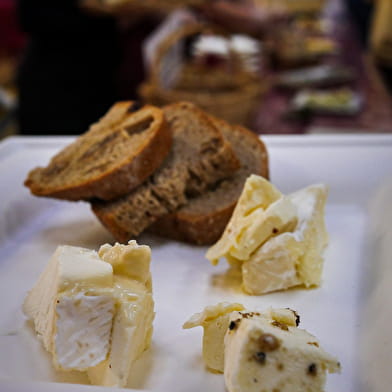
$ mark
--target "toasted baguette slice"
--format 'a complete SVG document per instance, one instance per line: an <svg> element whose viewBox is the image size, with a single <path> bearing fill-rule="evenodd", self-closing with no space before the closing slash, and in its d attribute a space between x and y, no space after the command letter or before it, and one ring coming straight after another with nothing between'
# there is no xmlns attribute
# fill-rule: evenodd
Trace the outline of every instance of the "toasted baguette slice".
<svg viewBox="0 0 392 392"><path fill-rule="evenodd" d="M186 103L175 103L164 108L164 112L173 134L173 145L170 154L161 167L143 184L125 197L109 202L92 202L92 208L94 212L106 228L113 234L117 241L124 242L138 235L159 218L176 210L187 202L188 198L202 193L209 186L226 177L230 176L239 168L240 164L230 145L223 137L221 133L214 125L211 119L202 111L192 104Z"/></svg>
<svg viewBox="0 0 392 392"><path fill-rule="evenodd" d="M120 102L115 104L99 122L92 125L88 131L52 158L48 166L44 168L36 168L29 173L25 183L35 195L71 200L87 200L93 198L108 200L124 195L140 184L155 171L170 151L172 140L170 130L165 120L162 110L148 105L140 108L133 102Z"/></svg>
<svg viewBox="0 0 392 392"><path fill-rule="evenodd" d="M174 213L164 216L151 226L149 231L170 238L200 245L207 245L215 243L221 236L231 216L246 180L250 174L258 174L268 179L269 174L267 148L257 135L240 126L232 126L222 120L214 119L214 123L222 132L225 138L229 141L241 163L241 168L230 178L223 181L214 189L208 191L197 197L190 199L187 204Z"/></svg>

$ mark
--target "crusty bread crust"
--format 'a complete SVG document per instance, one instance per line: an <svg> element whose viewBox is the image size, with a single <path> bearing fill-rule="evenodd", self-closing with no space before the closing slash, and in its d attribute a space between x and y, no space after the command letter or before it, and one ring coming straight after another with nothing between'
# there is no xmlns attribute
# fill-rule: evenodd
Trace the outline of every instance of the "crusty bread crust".
<svg viewBox="0 0 392 392"><path fill-rule="evenodd" d="M124 242L137 236L159 218L176 210L187 202L188 196L201 194L210 186L222 179L229 177L239 168L240 164L230 144L225 139L208 116L194 105L189 103L177 103L165 107L164 111L173 132L173 144L171 153L162 165L147 181L132 192L116 200L108 202L92 202L92 209L100 221L113 235L117 241Z"/></svg>
<svg viewBox="0 0 392 392"><path fill-rule="evenodd" d="M148 231L154 234L178 241L199 245L210 245L216 242L221 236L230 218L235 207L236 203L231 203L215 210L208 214L204 215L189 214L180 211L176 213L169 214L161 218L150 227Z"/></svg>
<svg viewBox="0 0 392 392"><path fill-rule="evenodd" d="M48 197L71 200L87 200L95 198L106 200L110 200L129 192L139 185L157 169L169 152L172 142L171 132L161 109L147 105L139 109L133 102L119 102L113 106L105 116L97 123L92 125L88 131L54 157L46 168L35 168L29 173L25 183L34 195ZM91 159L88 163L93 165L94 155L100 151L104 154L103 146L108 143L112 144L113 149L125 144L129 145L128 149L122 152L114 163L108 166L106 161L102 163L102 170L93 167L93 174L78 178L78 172L84 171L83 159L91 154ZM147 129L139 129L144 120ZM108 155L113 155L113 150L107 150ZM58 181L59 176L63 176L62 181ZM137 138L137 143L131 142Z"/></svg>
<svg viewBox="0 0 392 392"><path fill-rule="evenodd" d="M215 208L204 214L198 214L187 211L187 205L175 212L162 217L149 228L150 232L176 240L199 245L210 245L216 242L222 234L227 224L230 219L238 199L234 199L226 204L222 204L221 200L216 200ZM258 148L259 164L258 168L254 168L249 174L257 174L269 179L268 153L264 144L259 137L250 131L240 126L231 126L232 132L236 134L238 138L245 138ZM213 118L215 124L218 129L230 127L230 125L222 120ZM236 152L236 146L233 142L233 147ZM239 198L241 189L239 189L238 196ZM239 158L241 154L236 154Z"/></svg>

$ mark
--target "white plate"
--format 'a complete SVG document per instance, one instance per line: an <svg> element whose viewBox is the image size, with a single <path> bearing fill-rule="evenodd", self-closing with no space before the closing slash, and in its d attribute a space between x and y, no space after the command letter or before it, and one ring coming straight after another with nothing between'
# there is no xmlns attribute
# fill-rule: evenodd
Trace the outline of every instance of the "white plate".
<svg viewBox="0 0 392 392"><path fill-rule="evenodd" d="M182 324L190 315L208 305L224 300L241 302L249 308L261 310L270 306L289 307L298 310L302 317L301 326L318 337L326 350L340 358L343 368L342 374L328 376L327 392L385 392L391 390L392 373L389 369L392 357L392 306L390 302L392 282L392 232L390 223L392 219L392 136L272 136L264 138L270 151L271 179L284 192L293 191L312 183L323 182L329 185L330 192L325 216L330 235L330 244L325 255L324 282L320 288L312 290L297 289L258 297L246 296L234 288L224 286L225 262L214 268L204 257L206 248L190 246L143 235L139 242L151 245L153 252L152 268L156 309L155 329L152 347L143 357L131 383L131 387L156 391L224 391L223 376L205 372L201 358L201 329L181 330ZM69 142L70 138L11 138L0 144L0 193L0 391L93 391L102 389L78 385L60 384L64 382L85 382L85 378L77 374L57 374L52 369L50 359L34 336L21 311L21 305L28 289L32 286L58 244L68 244L97 249L102 243L113 240L94 218L87 203L72 203L32 197L22 183L29 169L47 162L54 153Z"/></svg>

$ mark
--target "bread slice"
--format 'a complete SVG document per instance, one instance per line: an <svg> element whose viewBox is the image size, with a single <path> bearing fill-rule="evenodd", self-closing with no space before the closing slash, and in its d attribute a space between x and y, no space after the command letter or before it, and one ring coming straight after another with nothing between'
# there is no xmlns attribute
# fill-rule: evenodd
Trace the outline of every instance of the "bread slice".
<svg viewBox="0 0 392 392"><path fill-rule="evenodd" d="M40 167L33 170L28 174L25 184L31 191L35 195L71 200L86 200L94 198L109 200L124 195L140 184L154 172L168 154L172 143L171 133L161 109L146 105L140 108L135 102L120 102L115 104L101 120L91 126L89 130L55 156L45 168Z"/></svg>
<svg viewBox="0 0 392 392"><path fill-rule="evenodd" d="M268 157L266 147L257 135L240 126L232 126L222 120L214 119L215 126L220 129L224 136L230 143L241 162L241 168L230 178L222 181L213 189L208 191L197 197L191 199L177 211L161 218L150 227L149 231L173 239L201 245L209 245L215 243L221 236L231 216L237 201L242 191L245 182L249 175L256 174L268 178L269 174Z"/></svg>
<svg viewBox="0 0 392 392"><path fill-rule="evenodd" d="M161 167L143 184L129 194L117 200L109 202L92 202L92 208L94 212L106 228L113 234L117 241L124 242L138 235L159 218L176 210L187 202L189 198L200 194L217 181L232 175L240 165L230 145L214 125L209 116L192 104L188 103L175 103L164 108L164 112L173 134L173 145L170 154Z"/></svg>

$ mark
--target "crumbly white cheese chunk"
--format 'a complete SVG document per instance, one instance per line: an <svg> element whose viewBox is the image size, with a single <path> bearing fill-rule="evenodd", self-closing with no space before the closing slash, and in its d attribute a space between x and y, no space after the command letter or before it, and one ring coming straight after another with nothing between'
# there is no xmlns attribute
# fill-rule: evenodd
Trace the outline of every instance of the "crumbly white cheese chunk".
<svg viewBox="0 0 392 392"><path fill-rule="evenodd" d="M192 316L188 321L184 323L183 328L187 329L199 326L203 326L203 342L202 349L204 362L209 370L217 372L223 373L224 361L224 337L230 322L230 314L234 311L239 311L244 309L243 305L235 303L232 304L224 302L216 305L206 307L203 311Z"/></svg>
<svg viewBox="0 0 392 392"><path fill-rule="evenodd" d="M34 322L38 336L42 338L45 347L53 356L54 365L61 370L70 370L87 371L93 384L122 387L126 385L133 363L149 345L151 340L154 311L150 269L150 247L136 245L136 241L131 241L128 245L102 246L99 253L85 249L68 246L59 246L35 286L27 296L24 305L24 311Z"/></svg>
<svg viewBox="0 0 392 392"><path fill-rule="evenodd" d="M321 348L316 338L304 330L264 317L246 317L235 311L231 316L231 322L229 330L225 336L225 356L224 375L226 386L229 392L257 392L261 391L270 392L301 392L305 391L322 392L325 384L327 371L331 373L340 372L340 363Z"/></svg>
<svg viewBox="0 0 392 392"><path fill-rule="evenodd" d="M328 237L324 220L324 211L327 194L327 189L325 185L313 185L286 196L282 195L271 183L259 176L252 175L248 179L233 215L224 233L218 242L208 250L206 257L215 265L221 257L226 257L229 263L241 269L244 290L250 294L256 295L283 289L302 284L308 287L320 285L321 281L323 262L322 254L328 242Z"/></svg>
<svg viewBox="0 0 392 392"><path fill-rule="evenodd" d="M260 219L270 205L282 198L283 195L273 185L263 178L252 174L247 180L232 216L222 236L217 243L208 249L206 256L213 264L217 264L220 258L225 257L231 259L246 260L252 251L244 239L244 235L246 239L254 237L252 241L254 251L258 246L262 240L258 238L256 234L259 230L262 223ZM292 210L284 220L283 224L295 218L294 206ZM272 234L268 233L267 238Z"/></svg>
<svg viewBox="0 0 392 392"><path fill-rule="evenodd" d="M150 268L151 250L148 246L142 245L138 245L133 239L126 245L117 243L113 246L106 244L101 246L98 252L100 258L108 263L112 265L115 275L119 275L127 277L143 284L151 291L151 277Z"/></svg>

